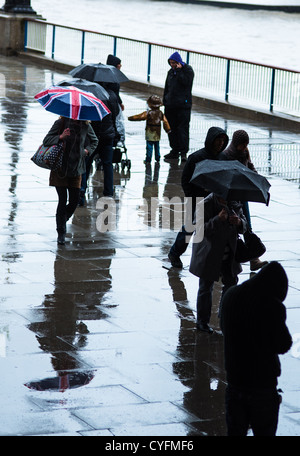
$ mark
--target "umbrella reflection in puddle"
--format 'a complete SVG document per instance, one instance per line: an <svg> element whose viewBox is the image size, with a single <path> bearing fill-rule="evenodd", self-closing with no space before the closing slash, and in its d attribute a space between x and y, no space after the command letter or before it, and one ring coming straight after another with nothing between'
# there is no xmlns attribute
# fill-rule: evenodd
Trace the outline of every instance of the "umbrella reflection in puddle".
<svg viewBox="0 0 300 456"><path fill-rule="evenodd" d="M43 378L45 379L25 383L25 386L31 389L39 391L56 391L63 392L68 389L72 389L81 387L88 384L94 377L94 372L81 372L63 373L55 377Z"/></svg>

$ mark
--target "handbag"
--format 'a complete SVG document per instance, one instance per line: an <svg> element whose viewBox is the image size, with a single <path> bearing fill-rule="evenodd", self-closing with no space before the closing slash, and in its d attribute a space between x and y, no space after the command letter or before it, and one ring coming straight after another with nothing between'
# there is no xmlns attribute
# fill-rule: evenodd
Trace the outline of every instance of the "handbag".
<svg viewBox="0 0 300 456"><path fill-rule="evenodd" d="M252 230L248 228L248 230L244 234L244 241L239 237L237 238L237 242L235 256L235 260L240 263L244 263L249 261L255 258L258 258L266 252L266 248L261 240Z"/></svg>
<svg viewBox="0 0 300 456"><path fill-rule="evenodd" d="M53 170L57 170L61 168L63 160L64 145L62 142L57 145L49 146L45 146L41 145L36 152L30 159L38 166L47 169Z"/></svg>

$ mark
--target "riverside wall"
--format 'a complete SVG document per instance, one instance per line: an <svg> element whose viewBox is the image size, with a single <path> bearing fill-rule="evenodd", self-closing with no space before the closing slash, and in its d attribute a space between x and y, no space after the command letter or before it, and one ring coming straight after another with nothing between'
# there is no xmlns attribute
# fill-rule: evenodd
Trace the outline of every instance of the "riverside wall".
<svg viewBox="0 0 300 456"><path fill-rule="evenodd" d="M65 73L71 70L74 66L48 58L39 53L24 51L25 21L29 16L18 14L4 13L0 13L0 54L8 56L16 56L24 61L60 72ZM284 114L272 113L266 110L258 110L254 108L236 105L228 102L202 96L193 96L193 103L194 107L209 109L234 116L258 122L266 122L275 127L289 130L295 132L299 132L300 120L298 117L291 116ZM149 83L144 83L132 80L126 83L126 86L145 93L162 95L163 91L163 87L155 86ZM38 19L42 19L39 15Z"/></svg>

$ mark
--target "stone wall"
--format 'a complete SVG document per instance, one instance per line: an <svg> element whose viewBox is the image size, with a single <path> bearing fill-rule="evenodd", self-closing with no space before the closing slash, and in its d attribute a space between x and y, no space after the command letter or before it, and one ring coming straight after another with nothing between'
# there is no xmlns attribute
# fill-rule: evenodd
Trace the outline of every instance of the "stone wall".
<svg viewBox="0 0 300 456"><path fill-rule="evenodd" d="M24 31L25 27L24 22L24 16L15 14L5 14L1 13L0 16L0 53L6 55L13 55L24 49Z"/></svg>

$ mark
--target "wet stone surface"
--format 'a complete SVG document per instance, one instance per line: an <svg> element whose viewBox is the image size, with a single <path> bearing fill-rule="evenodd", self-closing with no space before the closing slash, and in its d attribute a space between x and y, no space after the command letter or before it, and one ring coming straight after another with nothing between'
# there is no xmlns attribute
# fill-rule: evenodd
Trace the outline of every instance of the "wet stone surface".
<svg viewBox="0 0 300 456"><path fill-rule="evenodd" d="M0 392L0 435L167 436L226 436L224 412L225 373L223 363L223 342L217 315L220 284L215 285L212 324L215 331L211 336L195 330L195 313L198 279L188 272L191 245L183 257L184 269L173 269L166 257L178 230L162 228L160 206L164 199L183 195L179 184L183 164L163 162L146 167L143 162L145 153L144 124L126 122L126 148L132 164L131 170L118 168L114 172L116 225L113 231L102 233L96 227L101 211L97 203L102 196L103 173L95 168L89 183L86 207L78 207L68 226L66 246L57 247L55 225L56 191L48 186L48 172L33 165L30 158L57 117L45 111L33 99L34 94L67 76L1 57L0 70L6 77L6 97L1 98L0 170L2 182L0 205L1 232L0 237L0 362L2 377ZM207 112L193 112L191 128L191 151L202 147L208 127L218 125L227 129L230 137L235 129L246 129L250 137L250 152L256 168L267 176L272 185L270 207L254 203L250 205L253 227L268 247L263 259L280 261L289 275L289 293L286 301L288 326L296 341L288 354L281 356L282 370L279 386L284 391L277 435L299 435L300 399L299 380L300 300L299 263L300 243L299 136ZM144 110L146 95L126 91L125 85L122 89L126 117ZM163 131L161 143L162 156L169 151L167 137ZM243 281L250 277L249 264L245 264L238 280ZM160 203L151 207L153 199Z"/></svg>

